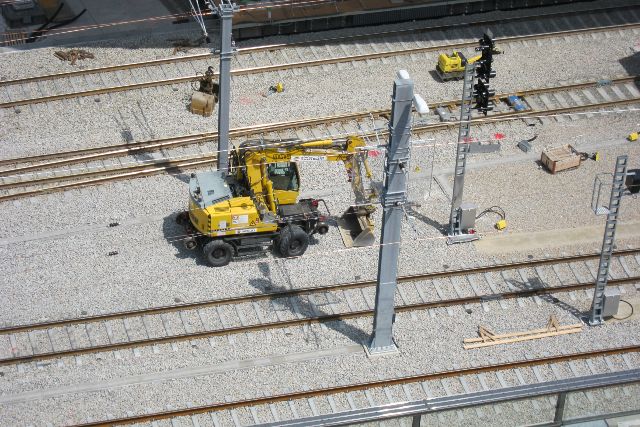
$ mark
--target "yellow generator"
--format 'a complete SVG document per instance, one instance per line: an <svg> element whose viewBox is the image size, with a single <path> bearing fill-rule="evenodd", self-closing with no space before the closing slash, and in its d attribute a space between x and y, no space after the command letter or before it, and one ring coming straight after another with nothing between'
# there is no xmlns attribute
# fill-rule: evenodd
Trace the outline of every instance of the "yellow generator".
<svg viewBox="0 0 640 427"><path fill-rule="evenodd" d="M465 69L467 63L473 64L482 56L480 55L475 56L468 60L467 59L462 52L455 51L450 55L443 53L439 55L438 62L436 66L436 72L442 81L457 80L463 78Z"/></svg>
<svg viewBox="0 0 640 427"><path fill-rule="evenodd" d="M372 214L375 209L368 201L377 196L376 192L364 190L362 172L371 179L371 173L363 140L357 136L341 140L323 140L307 142L246 141L232 152L230 172L217 171L192 174L189 184L189 210L178 215L177 221L185 226L188 237L183 242L188 250L201 246L208 263L213 266L224 266L242 252L273 247L286 257L302 256L307 249L310 235L327 233L329 229L326 215L320 212L320 203L329 214L323 199L305 199L297 200L300 189L300 178L296 161L343 161L347 169L352 188L356 195L356 208L349 208L344 216L354 228L352 246L367 246L374 243Z"/></svg>

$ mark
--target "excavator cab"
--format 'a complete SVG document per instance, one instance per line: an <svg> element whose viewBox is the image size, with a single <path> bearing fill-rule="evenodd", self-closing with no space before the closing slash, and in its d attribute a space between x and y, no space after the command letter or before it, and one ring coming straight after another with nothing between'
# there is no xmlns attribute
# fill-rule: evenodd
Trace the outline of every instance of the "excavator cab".
<svg viewBox="0 0 640 427"><path fill-rule="evenodd" d="M281 163L272 163L268 165L268 174L273 183L274 190L293 191L299 191L299 175L295 163L283 162Z"/></svg>

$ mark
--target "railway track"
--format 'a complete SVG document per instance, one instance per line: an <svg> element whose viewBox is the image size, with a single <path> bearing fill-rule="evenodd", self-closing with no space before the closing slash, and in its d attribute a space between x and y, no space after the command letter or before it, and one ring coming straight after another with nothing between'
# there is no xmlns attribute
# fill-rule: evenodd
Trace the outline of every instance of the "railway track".
<svg viewBox="0 0 640 427"><path fill-rule="evenodd" d="M295 327L305 328L314 323L324 324L373 315L374 280L298 289L287 289L272 284L265 289L255 286L260 293L236 297L144 309L0 328L0 366L40 362L59 358L130 349L137 355L140 347L168 344L175 346L177 342L197 340L243 333ZM480 304L498 301L501 306L508 300L516 300L518 305L524 308L523 298L533 298L534 304L541 305L542 301L557 302L550 294L569 293L574 300L578 291L587 291L593 288L597 267L594 261L600 254L588 254L480 267L469 269L429 273L400 277L398 291L400 301L395 310L399 312L408 312ZM616 251L609 286L623 286L640 282L640 248ZM246 319L258 319L253 323Z"/></svg>
<svg viewBox="0 0 640 427"><path fill-rule="evenodd" d="M5 201L105 183L162 173L177 173L183 170L214 164L217 160L217 153L206 146L216 144L217 136L215 132L197 134L160 139L19 158L0 160L0 201ZM616 108L622 111L622 107L640 103L640 92L636 87L639 77L623 77L606 81L587 82L516 92L526 106L526 110L516 111L507 102L508 93L494 96L495 111L488 116L475 115L473 121L482 125L487 119L491 125L501 121L522 118L529 121L543 120L546 115L555 120L572 120L571 113ZM387 131L386 122L391 110L385 109L343 114L311 119L303 119L273 124L265 124L232 129L230 135L237 144L243 139L276 133L282 139L316 139L318 135L353 134L364 134L369 137L385 135ZM458 125L456 121L439 122L435 112L438 106L454 119L459 116L459 101L449 100L432 104L432 116L425 122L415 124L414 130L417 134L449 129ZM159 151L170 153L168 157L139 161L140 156L150 157L149 153ZM110 165L104 164L105 159L115 159ZM175 154L177 149L183 149L180 153ZM127 157L134 159L126 162Z"/></svg>
<svg viewBox="0 0 640 427"><path fill-rule="evenodd" d="M526 370L532 371L536 378L540 378L539 366L549 366L556 377L561 367L570 370L577 378L575 364L581 362L591 370L595 363L601 362L607 366L609 373L621 370L613 367L610 358L615 357L622 358L626 364L630 365L628 355L640 352L640 344L587 351L576 351L566 354L539 357L521 360L469 367L398 377L291 392L224 402L220 401L206 405L160 411L136 415L130 415L76 424L80 427L112 426L151 422L160 420L189 416L193 425L199 425L195 416L202 414L230 412L234 422L240 419L236 411L240 409L250 409L254 424L260 424L256 409L261 407L265 409L261 414L270 414L278 423L282 420L299 418L295 406L296 402L310 407L315 416L319 416L314 399L327 399L330 411L337 413L335 400L346 400L351 409L355 409L354 396L360 393L364 394L363 402L368 402L368 406L375 406L370 392L374 390L382 390L391 404L393 395L402 396L401 400L408 401L433 398L432 388L444 383L445 380L459 380L468 394L468 382L490 373L495 374L503 388L507 386L504 380L504 373ZM290 418L283 418L274 407L274 404L288 402ZM217 426L220 420L217 415L210 414L213 421ZM286 410L287 406L282 404L280 411ZM454 395L445 387L447 395ZM628 397L633 391L625 390ZM486 384L480 379L480 384ZM520 373L517 378L522 378Z"/></svg>
<svg viewBox="0 0 640 427"><path fill-rule="evenodd" d="M467 26L462 25L471 41L437 44L427 36L427 32L434 32L434 38L440 37L451 40L460 40L460 26L440 26L414 30L393 31L296 43L242 48L234 58L232 65L232 75L237 77L263 73L301 72L302 68L319 68L326 72L329 66L344 67L374 60L388 61L393 57L410 55L416 61L419 54L474 47L477 43L477 35ZM81 97L96 96L125 91L188 83L199 79L197 73L205 70L213 56L209 54L197 54L182 57L170 58L62 73L2 81L0 87L4 87L4 94L0 95L0 107L9 108ZM528 28L521 22L540 16L533 16L499 21L500 26L493 32L501 46L560 37L580 36L597 33L630 30L640 27L637 8L623 8L616 7L598 11L549 14L538 20ZM535 34L515 35L524 31L534 33L547 22L554 31ZM584 21L590 19L594 22L613 22L608 26L590 27ZM495 24L499 22L484 21L473 26ZM417 38L417 34L424 34L423 38ZM381 51L380 46L387 48Z"/></svg>

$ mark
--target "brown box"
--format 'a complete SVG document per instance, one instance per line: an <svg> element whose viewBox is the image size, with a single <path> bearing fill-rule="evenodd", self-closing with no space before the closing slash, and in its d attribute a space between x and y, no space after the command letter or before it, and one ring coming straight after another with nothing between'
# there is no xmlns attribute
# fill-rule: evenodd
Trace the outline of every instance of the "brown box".
<svg viewBox="0 0 640 427"><path fill-rule="evenodd" d="M581 162L581 157L571 145L568 144L563 146L550 149L542 152L541 159L541 163L553 174L563 170L578 167Z"/></svg>
<svg viewBox="0 0 640 427"><path fill-rule="evenodd" d="M191 103L191 111L192 113L201 115L205 117L211 116L212 112L217 102L216 96L207 94L200 92L194 92L192 96Z"/></svg>

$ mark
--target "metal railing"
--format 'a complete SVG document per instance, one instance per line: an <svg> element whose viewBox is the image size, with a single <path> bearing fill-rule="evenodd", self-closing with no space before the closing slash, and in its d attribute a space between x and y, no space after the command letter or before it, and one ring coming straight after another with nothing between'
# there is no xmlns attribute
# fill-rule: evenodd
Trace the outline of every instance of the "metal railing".
<svg viewBox="0 0 640 427"><path fill-rule="evenodd" d="M449 396L417 401L404 402L325 415L304 418L288 421L280 421L276 423L261 424L262 427L271 427L336 426L355 425L368 422L379 422L388 420L405 418L411 421L412 426L417 427L421 425L422 417L426 415L432 415L451 410L456 410L532 399L547 396L556 397L555 411L549 414L549 419L545 426L558 426L578 421L574 419L565 419L565 410L566 398L569 393L640 383L640 369L602 374L498 389L466 394ZM607 418L611 415L615 416L635 414L640 413L640 403L636 400L638 408L629 408L623 415L612 410L612 414L601 414L584 418L590 420Z"/></svg>

